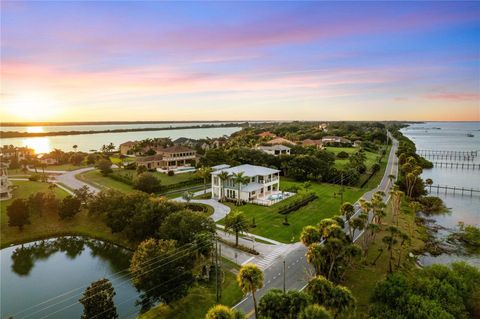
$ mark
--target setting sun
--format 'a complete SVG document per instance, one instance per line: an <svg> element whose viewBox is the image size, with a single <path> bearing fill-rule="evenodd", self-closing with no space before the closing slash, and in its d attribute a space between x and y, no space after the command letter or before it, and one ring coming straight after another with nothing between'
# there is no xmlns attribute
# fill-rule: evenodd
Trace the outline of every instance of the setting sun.
<svg viewBox="0 0 480 319"><path fill-rule="evenodd" d="M59 106L57 101L52 94L41 92L27 92L29 93L18 94L10 98L6 98L3 103L6 111L19 120L50 120L55 115L59 114Z"/></svg>

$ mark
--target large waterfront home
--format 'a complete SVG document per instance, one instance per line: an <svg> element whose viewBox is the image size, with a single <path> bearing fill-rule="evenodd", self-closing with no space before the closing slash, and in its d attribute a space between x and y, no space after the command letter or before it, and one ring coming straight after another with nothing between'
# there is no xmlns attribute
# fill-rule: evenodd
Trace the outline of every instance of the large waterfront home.
<svg viewBox="0 0 480 319"><path fill-rule="evenodd" d="M191 166L196 163L196 151L184 146L173 146L171 147L163 148L157 150L157 154L151 156L139 157L135 158L138 166L144 165L148 169L157 169L157 168L168 171L176 169L180 167L186 167Z"/></svg>
<svg viewBox="0 0 480 319"><path fill-rule="evenodd" d="M261 145L256 147L256 149L268 154L276 156L283 155L290 155L291 148L281 144L276 144L278 145L267 145L269 146Z"/></svg>
<svg viewBox="0 0 480 319"><path fill-rule="evenodd" d="M271 196L279 196L279 184L280 186L279 170L260 166L245 164L243 165L220 169L212 172L212 198L218 200L224 198L234 200L239 198L243 201L250 202L257 200L269 200ZM234 181L240 173L245 177L245 182L240 185ZM226 179L221 178L225 175Z"/></svg>

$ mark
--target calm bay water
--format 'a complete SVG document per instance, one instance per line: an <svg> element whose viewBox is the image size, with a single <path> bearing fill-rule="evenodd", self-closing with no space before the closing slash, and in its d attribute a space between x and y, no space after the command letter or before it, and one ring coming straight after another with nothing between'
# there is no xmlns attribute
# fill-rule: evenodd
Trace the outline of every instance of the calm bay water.
<svg viewBox="0 0 480 319"><path fill-rule="evenodd" d="M431 122L427 123L414 124L402 130L403 134L411 139L416 145L417 149L463 151L480 150L480 122ZM443 199L450 212L446 214L431 216L435 223L441 227L436 236L444 240L446 236L456 229L459 220L471 225L480 226L480 194L463 196L459 194L445 193L441 189L438 193L433 188L431 194ZM480 189L480 170L438 167L424 170L422 178L431 178L435 185ZM421 262L426 265L436 263L448 263L459 260L464 260L472 264L480 266L480 256L471 256L444 254L436 257L427 255L421 258ZM480 163L480 151L478 156L472 161L462 163ZM457 159L445 159L436 161L447 162L457 162ZM475 137L468 137L467 134L473 134Z"/></svg>
<svg viewBox="0 0 480 319"><path fill-rule="evenodd" d="M102 145L112 143L117 147L122 143L131 140L140 140L148 138L165 137L169 137L174 140L180 137L184 137L197 139L210 137L213 138L229 135L240 130L240 127L219 127L217 128L206 128L184 129L180 128L176 129L157 131L128 132L118 133L104 133L80 135L56 136L24 138L5 138L1 140L1 145L27 146L33 148L38 153L50 152L54 149L60 149L66 151L73 150L72 145L78 145L78 150L87 152L93 150L99 150ZM35 131L39 132L52 130L69 131L80 130L79 128L86 130L131 129L141 127L163 127L178 126L178 124L183 124L188 127L187 123L171 123L169 124L156 124L151 126L138 124L124 125L98 125L92 126L88 129L84 126L61 126L51 127L47 126L38 128L31 127L30 132ZM10 126L8 130L15 131ZM26 132L29 128L23 128ZM5 130L8 128L1 128Z"/></svg>
<svg viewBox="0 0 480 319"><path fill-rule="evenodd" d="M131 252L111 244L96 240L78 237L63 237L55 239L47 240L5 248L0 251L1 272L0 317L5 318L42 318L48 314L48 318L80 318L84 307L78 302L87 286L92 282L104 278L112 278L112 275L128 268ZM140 295L133 286L127 272L123 272L113 277L112 283L116 293L114 300L120 317L131 316L138 313L139 309L134 303ZM60 296L54 300L48 300Z"/></svg>

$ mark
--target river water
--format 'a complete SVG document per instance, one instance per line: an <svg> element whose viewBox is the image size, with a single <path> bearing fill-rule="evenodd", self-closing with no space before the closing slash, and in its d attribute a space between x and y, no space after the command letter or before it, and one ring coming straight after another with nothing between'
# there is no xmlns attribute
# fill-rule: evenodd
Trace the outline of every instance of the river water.
<svg viewBox="0 0 480 319"><path fill-rule="evenodd" d="M479 150L479 154L470 161L455 159L441 159L424 156L432 161L476 164L480 164L480 122L427 122L429 123L413 124L402 130L403 134L412 140L416 145L417 150L439 150L464 151ZM446 236L457 229L458 222L462 221L466 224L480 226L480 194L475 194L471 196L469 192L465 192L463 196L458 191L455 195L451 191L446 194L444 190L438 191L432 187L431 194L442 198L449 209L449 213L429 216L440 229L436 235L438 239L445 240ZM422 179L431 178L434 185L447 186L469 189L480 189L480 169L469 169L436 167L424 170ZM425 265L437 263L448 263L459 260L463 260L480 267L480 256L466 256L459 249L458 254L444 254L435 257L428 255L422 257L420 262ZM474 137L466 136L471 133Z"/></svg>
<svg viewBox="0 0 480 319"><path fill-rule="evenodd" d="M139 309L135 304L140 295L132 285L128 271L120 271L128 269L131 252L117 246L97 240L78 237L62 237L54 239L46 240L5 248L0 251L1 272L0 299L0 318L29 318L33 319L42 318L80 318L84 307L78 302L87 286L92 282L104 278L111 279L116 295L114 299L120 317L131 316L138 313Z"/></svg>
<svg viewBox="0 0 480 319"><path fill-rule="evenodd" d="M171 127L178 127L178 129L173 129L157 131L124 132L120 133L105 133L78 135L52 136L44 137L20 138L5 138L1 140L1 145L27 146L34 149L38 153L45 153L57 149L68 151L73 150L72 145L78 145L77 150L87 152L100 149L102 145L112 143L117 147L124 142L132 140L140 140L148 138L165 137L169 137L174 140L180 137L184 137L196 139L207 138L216 138L226 135L228 136L235 132L239 131L242 127L193 128L187 129L181 126L185 126L211 124L223 124L221 123L164 123L160 124L139 124L105 125L48 126L24 127L2 127L3 131L41 132L68 131L110 130L119 129L151 128L154 127L162 128Z"/></svg>

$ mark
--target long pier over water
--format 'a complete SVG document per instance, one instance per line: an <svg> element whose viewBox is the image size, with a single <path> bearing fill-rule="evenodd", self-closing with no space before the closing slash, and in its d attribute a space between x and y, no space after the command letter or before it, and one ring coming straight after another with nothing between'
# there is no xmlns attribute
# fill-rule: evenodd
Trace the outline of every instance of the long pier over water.
<svg viewBox="0 0 480 319"><path fill-rule="evenodd" d="M442 194L446 195L451 194L456 195L456 194L464 196L468 196L472 197L475 195L480 195L480 190L478 189L460 187L443 185L445 186L437 185L429 185L428 187L430 195L432 193L432 189L433 189L434 193L436 189L436 194Z"/></svg>
<svg viewBox="0 0 480 319"><path fill-rule="evenodd" d="M424 156L434 155L455 156L465 156L474 157L478 156L478 154L479 150L435 150L421 149L417 149L417 154Z"/></svg>
<svg viewBox="0 0 480 319"><path fill-rule="evenodd" d="M464 169L479 170L480 170L480 163L474 163L454 162L440 162L432 161L432 162L435 167L446 168Z"/></svg>

